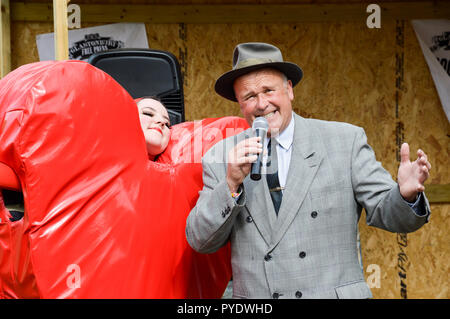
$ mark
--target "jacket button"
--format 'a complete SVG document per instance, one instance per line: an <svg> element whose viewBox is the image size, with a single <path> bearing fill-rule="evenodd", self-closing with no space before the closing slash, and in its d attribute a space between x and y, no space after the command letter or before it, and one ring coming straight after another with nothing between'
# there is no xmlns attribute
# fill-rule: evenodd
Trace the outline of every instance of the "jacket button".
<svg viewBox="0 0 450 319"><path fill-rule="evenodd" d="M316 218L318 214L317 211L313 211L311 214L312 219L313 218Z"/></svg>
<svg viewBox="0 0 450 319"><path fill-rule="evenodd" d="M280 295L280 294L276 292L275 293L274 292L272 296L273 298L274 299L278 299Z"/></svg>
<svg viewBox="0 0 450 319"><path fill-rule="evenodd" d="M267 254L264 256L264 260L267 261L271 260L272 258L273 257L269 254Z"/></svg>
<svg viewBox="0 0 450 319"><path fill-rule="evenodd" d="M251 216L247 216L246 221L249 223L253 222L253 218Z"/></svg>
<svg viewBox="0 0 450 319"><path fill-rule="evenodd" d="M298 290L295 294L296 299L297 298L301 298L302 297L302 293L299 291Z"/></svg>
<svg viewBox="0 0 450 319"><path fill-rule="evenodd" d="M299 257L301 258L305 258L306 257L306 253L303 251L299 253Z"/></svg>

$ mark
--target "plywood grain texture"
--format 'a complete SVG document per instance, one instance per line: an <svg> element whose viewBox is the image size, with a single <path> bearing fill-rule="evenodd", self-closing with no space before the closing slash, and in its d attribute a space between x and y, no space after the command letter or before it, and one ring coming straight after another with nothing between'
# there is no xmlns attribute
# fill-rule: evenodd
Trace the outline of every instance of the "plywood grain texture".
<svg viewBox="0 0 450 319"><path fill-rule="evenodd" d="M367 16L366 14L367 2L324 2L319 4L304 2L282 2L278 1L259 3L244 3L239 1L222 3L211 3L206 1L202 3L180 3L176 5L169 3L162 4L154 1L130 3L117 2L101 3L93 1L89 2L78 2L82 9L84 22L135 22L158 23L240 23L244 21L248 23L271 23L340 21L344 20L365 22ZM408 19L447 18L450 13L450 4L445 1L411 1L385 2L378 2L382 10L383 19ZM48 21L52 19L51 6L48 2L28 1L24 2L12 2L12 20L35 21Z"/></svg>
<svg viewBox="0 0 450 319"><path fill-rule="evenodd" d="M368 29L363 22L343 20L344 21L322 22L269 23L169 23L145 24L150 48L171 51L179 60L183 70L186 113L186 120L191 121L209 117L220 117L230 115L240 115L239 105L223 99L214 92L214 81L223 73L231 69L231 57L234 46L239 42L254 41L270 42L280 47L283 52L285 60L295 62L303 68L305 77L294 90L295 98L293 105L295 111L305 117L347 122L364 128L378 159L395 178L398 167L398 137L410 144L412 160L418 148L422 148L427 154L433 167L427 183L433 185L448 185L450 181L449 159L450 151L450 126L442 109L434 84L409 20L403 20L403 47L397 46L397 40L399 21L395 19L383 20L381 29ZM403 298L399 264L407 272L403 281L408 298L448 298L450 245L449 227L450 203L433 203L431 220L421 230L404 236L365 226L365 214L361 215L360 228L363 261L365 270L372 264L380 266L381 287L372 289L375 298ZM38 60L35 38L36 34L52 32L52 22L28 22L13 20L11 24L12 69ZM218 3L213 1L126 1L129 4L206 4ZM403 86L400 91L396 86L399 53L403 53ZM103 23L82 22L82 27L95 26ZM260 1L257 3L293 3L288 1ZM115 1L98 1L98 3L123 3ZM323 3L320 1L304 1L301 3ZM221 4L232 4L232 1L220 1ZM78 3L92 3L87 0Z"/></svg>
<svg viewBox="0 0 450 319"><path fill-rule="evenodd" d="M1 8L0 15L0 78L4 76L11 71L11 43L10 20L10 0L0 0L0 10Z"/></svg>

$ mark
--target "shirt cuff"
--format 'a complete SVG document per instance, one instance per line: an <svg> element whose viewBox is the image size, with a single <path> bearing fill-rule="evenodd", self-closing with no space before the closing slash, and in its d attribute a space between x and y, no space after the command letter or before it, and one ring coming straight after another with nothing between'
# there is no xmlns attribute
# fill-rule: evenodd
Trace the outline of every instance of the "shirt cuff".
<svg viewBox="0 0 450 319"><path fill-rule="evenodd" d="M237 203L243 191L243 189L240 185L236 193L231 193L231 195L236 202Z"/></svg>
<svg viewBox="0 0 450 319"><path fill-rule="evenodd" d="M422 216L426 215L426 212L424 208L424 205L422 205L422 200L423 196L421 192L417 194L419 195L414 203L409 202L405 200L409 207L411 207L417 215Z"/></svg>

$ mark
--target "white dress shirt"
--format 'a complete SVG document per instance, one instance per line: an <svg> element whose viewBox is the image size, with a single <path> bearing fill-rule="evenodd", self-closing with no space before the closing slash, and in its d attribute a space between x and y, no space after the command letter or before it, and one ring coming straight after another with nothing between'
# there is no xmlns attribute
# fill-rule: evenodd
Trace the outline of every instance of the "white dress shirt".
<svg viewBox="0 0 450 319"><path fill-rule="evenodd" d="M278 176L280 185L283 189L285 187L291 158L295 122L292 114L291 120L286 129L281 132L275 139L277 142L277 149L278 171ZM270 139L266 139L264 144L264 148L266 151ZM265 170L265 164L267 161L267 151L263 158L264 168Z"/></svg>

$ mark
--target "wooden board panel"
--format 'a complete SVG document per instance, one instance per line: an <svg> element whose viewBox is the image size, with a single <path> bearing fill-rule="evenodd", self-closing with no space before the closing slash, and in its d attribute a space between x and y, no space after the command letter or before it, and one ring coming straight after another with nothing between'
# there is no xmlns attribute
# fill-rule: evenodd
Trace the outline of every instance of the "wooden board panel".
<svg viewBox="0 0 450 319"><path fill-rule="evenodd" d="M1 0L0 5L1 5L0 18L0 78L4 76L11 71L11 49L10 18L10 0Z"/></svg>
<svg viewBox="0 0 450 319"><path fill-rule="evenodd" d="M231 68L231 57L234 46L239 42L262 41L273 43L282 49L285 60L299 64L305 72L305 77L295 89L294 110L303 116L347 122L364 127L378 158L395 178L397 172L399 140L409 142L413 153L420 147L426 151L433 166L428 184L449 186L450 176L448 161L450 153L450 127L438 98L432 79L413 30L409 21L382 21L382 29L368 29L363 22L349 21L320 23L312 22L284 23L256 23L186 24L182 23L146 24L148 39L151 48L171 51L179 59L184 74L185 84L186 119L190 121L204 118L240 114L239 106L218 96L213 90L215 79ZM450 298L448 289L449 225L450 204L432 204L432 215L429 223L417 232L408 235L394 234L365 225L365 215L361 215L360 228L365 275L369 277L372 273L366 269L371 265L378 265L380 270L380 288L372 288L375 298ZM37 34L52 32L53 26L50 21L36 23L12 21L12 68L38 60L35 38ZM448 188L432 186L430 191L438 196L448 196ZM403 74L402 79L403 86L399 89L396 85L399 74ZM398 44L399 29L403 35L403 47ZM87 23L82 21L82 27L95 26L103 23ZM399 69L399 55L403 54L401 73ZM405 279L398 275L404 270Z"/></svg>
<svg viewBox="0 0 450 319"><path fill-rule="evenodd" d="M325 3L320 5L307 3L301 4L198 4L185 5L143 4L100 4L92 3L80 3L81 10L84 22L101 22L105 23L116 22L176 23L278 23L324 21L358 21L364 24L369 14L365 11L369 3ZM442 1L421 1L417 2L394 2L380 3L383 21L393 19L415 19L448 18L450 14L450 3ZM12 2L11 18L15 21L52 21L52 8L50 3L20 2Z"/></svg>
<svg viewBox="0 0 450 319"><path fill-rule="evenodd" d="M56 60L68 60L68 32L67 9L67 0L53 0L53 14L54 28L55 38L54 42L55 51L55 55Z"/></svg>

